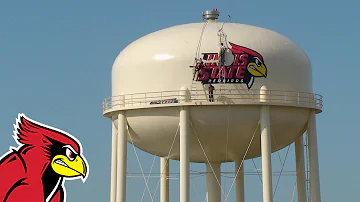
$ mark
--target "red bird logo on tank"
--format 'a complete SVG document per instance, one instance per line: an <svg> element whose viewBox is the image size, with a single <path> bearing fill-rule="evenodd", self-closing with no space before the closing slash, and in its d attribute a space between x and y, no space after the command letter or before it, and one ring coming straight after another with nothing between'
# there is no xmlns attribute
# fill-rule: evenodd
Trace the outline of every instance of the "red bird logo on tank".
<svg viewBox="0 0 360 202"><path fill-rule="evenodd" d="M82 153L82 145L76 138L65 132L29 119L23 114L19 114L14 125L14 138L19 146L16 148L10 147L9 151L0 158L0 201L5 202L24 202L28 201L35 202L66 202L66 191L64 185L65 180L72 180L80 178L85 182L89 173L89 169L88 164Z"/></svg>
<svg viewBox="0 0 360 202"><path fill-rule="evenodd" d="M213 83L213 84L220 83L233 83L246 84L248 89L252 87L254 83L255 77L267 77L267 69L262 55L255 51L246 47L240 46L230 42L228 43L232 46L224 54L225 62L221 65L219 62L219 53L202 53L203 57L202 58L195 68L198 72L196 81L200 81L204 84Z"/></svg>

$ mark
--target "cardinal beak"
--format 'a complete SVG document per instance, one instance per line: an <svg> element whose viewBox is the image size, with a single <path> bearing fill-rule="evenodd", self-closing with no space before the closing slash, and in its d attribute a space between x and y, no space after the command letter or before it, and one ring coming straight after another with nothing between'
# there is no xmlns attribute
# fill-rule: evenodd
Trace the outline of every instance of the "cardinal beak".
<svg viewBox="0 0 360 202"><path fill-rule="evenodd" d="M87 172L86 160L81 157L79 156L81 155L77 155L76 158L71 161L66 156L62 155L56 155L52 160L51 165L54 171L60 175L62 176L71 178L80 176L84 179L85 179Z"/></svg>
<svg viewBox="0 0 360 202"><path fill-rule="evenodd" d="M247 65L247 67L248 71L255 77L265 77L266 79L267 74L267 70L265 65L263 64L262 64L259 66L256 65L256 63L252 62Z"/></svg>

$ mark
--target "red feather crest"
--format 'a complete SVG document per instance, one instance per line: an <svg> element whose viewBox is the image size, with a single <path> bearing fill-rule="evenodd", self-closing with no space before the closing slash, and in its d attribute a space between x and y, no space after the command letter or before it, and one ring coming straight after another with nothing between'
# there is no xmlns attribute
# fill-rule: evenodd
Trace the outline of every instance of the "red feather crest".
<svg viewBox="0 0 360 202"><path fill-rule="evenodd" d="M69 145L76 151L74 152L80 153L80 147L79 142L73 137L69 134L65 132L55 128L39 123L28 118L24 114L20 114L16 120L16 124L14 124L14 138L20 146L21 145L31 146L38 147L42 147L43 149L47 149L51 146L53 141L56 141L65 145Z"/></svg>
<svg viewBox="0 0 360 202"><path fill-rule="evenodd" d="M259 57L260 60L264 61L264 60L261 54L257 52L256 51L249 48L234 44L234 43L229 42L229 43L232 47L229 49L234 53L245 53L249 54L253 56Z"/></svg>

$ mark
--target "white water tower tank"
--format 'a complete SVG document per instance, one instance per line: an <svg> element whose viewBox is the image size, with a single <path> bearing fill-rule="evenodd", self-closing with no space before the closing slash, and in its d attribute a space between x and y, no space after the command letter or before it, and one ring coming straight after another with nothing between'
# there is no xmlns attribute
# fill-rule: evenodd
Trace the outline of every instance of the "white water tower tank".
<svg viewBox="0 0 360 202"><path fill-rule="evenodd" d="M135 138L135 145L147 152L162 156L166 156L172 142L173 135L178 127L179 116L177 104L159 105L150 105L151 100L161 100L161 91L165 99L177 98L178 92L183 86L193 90L196 85L197 100L190 102L193 106L190 110L192 123L201 139L206 143L206 147L214 160L225 161L225 139L228 117L230 117L229 140L227 160L231 161L245 153L246 146L259 120L261 104L257 104L259 97L259 88L265 84L271 95L271 101L274 105L271 110L272 125L271 129L273 137L277 144L272 144L272 151L278 150L293 142L296 137L302 134L309 115L308 107L297 107L311 105L316 109L312 93L312 74L311 64L304 51L289 39L273 31L249 25L233 23L208 22L201 40L200 57L210 53L217 53L219 49L219 41L218 30L222 27L227 36L228 42L248 49L260 54L267 69L266 77L255 77L250 90L245 83L233 83L229 84L215 83L215 93L220 93L220 87L224 88L226 97L235 97L231 101L235 103L229 112L227 104L208 103L201 82L193 82L193 69L188 66L194 65L194 60L204 23L196 23L180 25L164 29L147 35L133 42L122 51L116 59L112 71L112 96L126 95L126 99L131 110L127 110L127 121L131 132ZM191 161L206 162L201 150L196 140L192 139L190 145L191 149ZM250 148L247 158L252 158L260 156L260 143ZM177 143L170 156L175 159L179 159L179 148ZM147 103L139 106L138 101ZM195 101L202 103L200 107ZM239 56L250 55L246 53ZM136 107L132 108L132 102Z"/></svg>
<svg viewBox="0 0 360 202"><path fill-rule="evenodd" d="M271 131L271 152L279 150L294 142L305 132L311 113L320 113L322 106L321 95L313 94L312 83L312 69L309 59L303 50L288 38L271 30L245 24L216 22L217 14L212 11L203 15L205 22L185 24L171 27L151 33L133 42L120 52L113 65L112 74L112 97L103 101L103 115L112 119L115 129L124 132L124 123L129 133L127 140L132 142L135 146L151 154L180 161L181 134L177 136L173 148L174 135L178 130L181 120L187 124L180 132L188 134L189 139L184 140L189 151L185 156L191 162L230 162L262 156L261 143L261 134L263 130L259 126L261 120L269 119L269 131ZM221 43L227 48L225 54L225 64L221 65L219 59L219 47ZM194 78L195 58L203 60L204 66ZM209 96L208 83L212 83L215 88L213 101ZM261 117L263 106L268 106L268 118ZM186 109L185 118L181 118L181 112ZM247 148L253 136L253 144Z"/></svg>

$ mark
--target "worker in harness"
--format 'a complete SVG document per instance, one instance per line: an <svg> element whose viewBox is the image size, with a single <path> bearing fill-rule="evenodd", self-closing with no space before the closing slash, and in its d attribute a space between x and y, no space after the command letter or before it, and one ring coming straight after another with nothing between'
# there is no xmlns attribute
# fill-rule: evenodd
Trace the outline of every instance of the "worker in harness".
<svg viewBox="0 0 360 202"><path fill-rule="evenodd" d="M200 70L205 67L204 64L204 63L202 59L203 58L200 58L195 67L195 71L193 76L193 80L195 80L196 77L196 81Z"/></svg>
<svg viewBox="0 0 360 202"><path fill-rule="evenodd" d="M220 65L223 66L224 66L225 62L225 52L227 48L226 47L222 42L220 45L219 57Z"/></svg>

